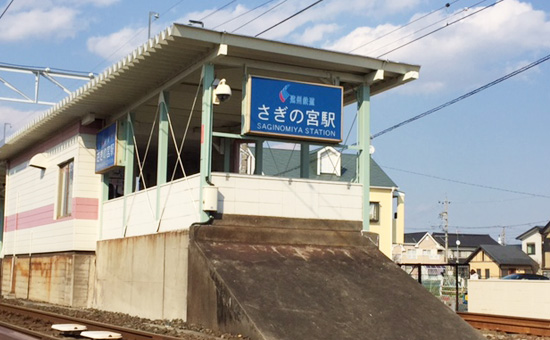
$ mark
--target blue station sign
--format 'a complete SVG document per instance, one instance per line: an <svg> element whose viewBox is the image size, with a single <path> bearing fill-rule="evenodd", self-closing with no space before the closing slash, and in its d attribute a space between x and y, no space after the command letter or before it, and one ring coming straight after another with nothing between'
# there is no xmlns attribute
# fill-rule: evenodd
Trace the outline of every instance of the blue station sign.
<svg viewBox="0 0 550 340"><path fill-rule="evenodd" d="M343 88L338 86L315 84L292 81L250 76L247 85L247 117L243 131L246 134L272 136L293 139L321 141L327 143L338 143L342 141L343 99Z"/></svg>
<svg viewBox="0 0 550 340"><path fill-rule="evenodd" d="M97 133L96 138L96 153L95 172L100 173L104 172L117 165L116 161L117 139L117 124L115 123L107 127Z"/></svg>

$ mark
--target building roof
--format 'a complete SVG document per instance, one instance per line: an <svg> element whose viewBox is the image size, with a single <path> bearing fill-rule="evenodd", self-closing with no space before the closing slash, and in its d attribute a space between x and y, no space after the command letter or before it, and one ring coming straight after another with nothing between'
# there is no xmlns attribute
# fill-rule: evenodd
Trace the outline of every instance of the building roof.
<svg viewBox="0 0 550 340"><path fill-rule="evenodd" d="M426 234L430 234L427 232L416 232L412 233L405 233L404 236L404 243L407 244L415 244L419 242Z"/></svg>
<svg viewBox="0 0 550 340"><path fill-rule="evenodd" d="M499 243L493 239L487 234L464 234L448 233L448 243L449 247L453 247L456 245L456 241L459 240L460 242L460 248L476 248L482 245L499 245ZM434 232L432 235L435 240L441 245L444 246L445 244L445 233L438 233Z"/></svg>
<svg viewBox="0 0 550 340"><path fill-rule="evenodd" d="M204 64L210 63L223 69L235 92L241 90L243 65L248 65L247 70L263 76L279 77L283 75L292 80L315 82L339 79L344 91L344 104L356 102L355 92L358 85L369 84L371 96L385 91L417 78L420 67L391 61L301 46L238 35L179 24L174 24L141 46L51 108L5 139L5 144L0 147L0 160L9 159L29 147L48 138L62 127L78 122L92 112L97 119L104 119L109 123L147 104L156 106L156 99L161 91L180 91L177 96L171 96L175 100L184 96L193 96L200 82L201 69ZM240 111L228 113L231 121L240 122ZM240 108L240 102L235 101L235 106Z"/></svg>
<svg viewBox="0 0 550 340"><path fill-rule="evenodd" d="M467 258L466 263L470 262L470 260L474 258L479 251L483 250L493 261L499 265L532 266L530 267L536 268L538 267L537 263L529 256L516 246L489 245L485 244L487 245L482 245Z"/></svg>
<svg viewBox="0 0 550 340"><path fill-rule="evenodd" d="M279 176L291 178L300 178L300 151L284 149L269 148L264 150L263 155L263 174L270 176ZM341 153L341 176L326 174L317 175L317 152L320 150L314 150L310 152L310 159L309 163L310 169L310 179L339 181L346 182L352 182L356 179L357 159L357 155L353 154ZM376 187L397 188L397 184L385 173L375 161L371 157L370 166L370 187ZM254 151L253 146L249 150Z"/></svg>
<svg viewBox="0 0 550 340"><path fill-rule="evenodd" d="M536 226L532 228L531 228L523 233L516 237L517 240L522 240L527 237L536 233L542 234L545 227L543 226Z"/></svg>

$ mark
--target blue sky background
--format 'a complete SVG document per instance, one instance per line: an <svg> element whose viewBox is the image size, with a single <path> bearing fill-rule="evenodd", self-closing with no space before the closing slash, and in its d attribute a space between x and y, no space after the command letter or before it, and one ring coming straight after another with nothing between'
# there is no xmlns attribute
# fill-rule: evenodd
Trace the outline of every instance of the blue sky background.
<svg viewBox="0 0 550 340"><path fill-rule="evenodd" d="M442 222L438 215L444 208L439 202L448 199L450 232L489 233L496 239L506 226L506 242L512 243L517 235L535 225L545 225L550 219L550 140L547 132L550 126L550 62L546 62L515 77L440 111L374 139L375 159L406 194L406 231L440 231ZM325 0L313 8L262 35L263 38L365 55L421 65L420 79L404 86L372 98L372 134L444 103L550 54L550 3L546 0L531 1L505 0L454 24L444 26L496 2L474 0L443 1L427 0ZM194 1L166 0L150 1L106 0L15 0L0 20L0 63L43 67L98 73L121 58L147 39L148 11L160 12L160 18L152 23L153 35L174 22L187 23L189 19L203 20L206 27L246 35L255 35L314 2L310 0L236 1ZM49 107L0 101L0 126L9 122L8 134L17 130L34 115ZM33 77L0 72L0 76L24 88L28 93L33 94ZM64 93L42 81L43 100L58 101L63 98ZM441 30L388 54L382 54L437 29ZM354 108L346 108L346 126L353 122ZM70 80L62 82L74 90L84 83ZM0 82L0 97L14 95ZM0 0L0 12L11 2ZM272 10L253 20L274 6Z"/></svg>

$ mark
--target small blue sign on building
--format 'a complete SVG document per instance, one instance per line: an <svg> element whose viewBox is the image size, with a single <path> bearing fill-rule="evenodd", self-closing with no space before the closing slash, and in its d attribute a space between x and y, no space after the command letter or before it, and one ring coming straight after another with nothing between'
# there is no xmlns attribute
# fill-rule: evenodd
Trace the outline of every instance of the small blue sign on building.
<svg viewBox="0 0 550 340"><path fill-rule="evenodd" d="M107 127L97 133L96 138L96 152L95 173L102 173L107 171L111 168L117 165L117 124L115 123Z"/></svg>
<svg viewBox="0 0 550 340"><path fill-rule="evenodd" d="M293 81L250 76L247 85L247 96L248 100L247 115L243 133L248 134L270 136L293 139L321 141L327 143L338 143L342 141L343 100L343 89L339 86L305 83Z"/></svg>

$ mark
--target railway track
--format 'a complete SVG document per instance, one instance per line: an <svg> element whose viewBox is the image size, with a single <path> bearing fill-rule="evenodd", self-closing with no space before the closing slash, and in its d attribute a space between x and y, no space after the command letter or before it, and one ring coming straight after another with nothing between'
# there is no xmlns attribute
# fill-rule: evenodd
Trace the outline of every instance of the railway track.
<svg viewBox="0 0 550 340"><path fill-rule="evenodd" d="M550 320L504 316L484 314L459 312L458 314L474 328L498 331L510 333L526 334L549 337L550 335Z"/></svg>
<svg viewBox="0 0 550 340"><path fill-rule="evenodd" d="M0 313L10 313L33 319L37 319L49 324L80 324L86 326L88 330L99 331L110 331L122 334L124 340L180 340L184 339L203 340L217 340L221 338L189 330L180 332L184 333L181 337L177 337L152 333L94 321L71 317L30 308L8 304L4 304L0 303ZM41 332L29 329L0 321L0 326L43 340L58 340L61 338Z"/></svg>

